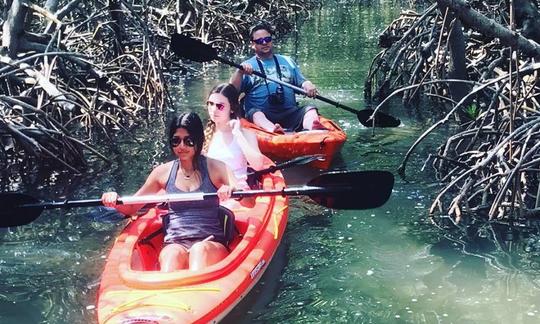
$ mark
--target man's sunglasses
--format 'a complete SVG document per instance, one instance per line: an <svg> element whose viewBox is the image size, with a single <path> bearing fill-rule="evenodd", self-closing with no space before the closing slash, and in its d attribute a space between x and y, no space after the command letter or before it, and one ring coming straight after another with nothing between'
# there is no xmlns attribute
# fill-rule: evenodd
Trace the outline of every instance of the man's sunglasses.
<svg viewBox="0 0 540 324"><path fill-rule="evenodd" d="M253 40L256 44L261 45L263 44L272 42L272 37L270 36L266 36L268 37L263 37L256 39Z"/></svg>
<svg viewBox="0 0 540 324"><path fill-rule="evenodd" d="M211 101L207 101L207 106L214 106L214 104L219 111L220 111L224 110L225 106L223 103L215 103Z"/></svg>
<svg viewBox="0 0 540 324"><path fill-rule="evenodd" d="M193 147L195 146L195 142L193 140L190 136L187 136L183 138L177 136L173 136L170 141L170 143L172 147L176 147L180 145L183 141L184 145L185 145L189 147Z"/></svg>

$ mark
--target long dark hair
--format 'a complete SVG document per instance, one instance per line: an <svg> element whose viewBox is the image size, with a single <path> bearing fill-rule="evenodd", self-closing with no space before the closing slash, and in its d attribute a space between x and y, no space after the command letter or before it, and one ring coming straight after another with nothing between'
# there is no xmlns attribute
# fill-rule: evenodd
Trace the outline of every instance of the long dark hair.
<svg viewBox="0 0 540 324"><path fill-rule="evenodd" d="M242 116L239 101L239 93L235 86L229 83L222 83L213 87L208 95L207 99L213 94L220 94L226 97L230 105L231 112L230 116L231 120ZM204 133L205 140L204 151L207 152L209 144L215 131L215 123L209 118L208 122L205 128Z"/></svg>
<svg viewBox="0 0 540 324"><path fill-rule="evenodd" d="M195 156L194 158L197 162L203 148L204 140L204 133L203 126L202 122L200 118L197 113L191 112L187 112L176 116L171 119L168 130L168 136L169 146L173 151L173 148L170 142L173 136L177 129L182 128L186 129L190 136L193 140L195 144ZM199 166L196 162L195 167Z"/></svg>

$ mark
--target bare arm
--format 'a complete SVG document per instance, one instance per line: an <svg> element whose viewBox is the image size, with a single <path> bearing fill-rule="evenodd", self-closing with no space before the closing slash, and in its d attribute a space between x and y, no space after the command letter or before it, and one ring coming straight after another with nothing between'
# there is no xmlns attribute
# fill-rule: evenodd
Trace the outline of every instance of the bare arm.
<svg viewBox="0 0 540 324"><path fill-rule="evenodd" d="M211 158L207 158L208 164L209 175L212 182L214 186L218 188L218 196L222 202L223 201L229 199L230 199L232 191L235 189L233 185L236 185L236 180L234 176L228 167L222 162ZM240 200L241 205L249 208L255 205L255 197L248 197Z"/></svg>
<svg viewBox="0 0 540 324"><path fill-rule="evenodd" d="M260 151L258 145L257 139L255 133L249 130L241 128L239 120L231 120L232 128L232 132L238 143L246 159L249 164L253 169L258 170L262 169L264 165L264 157Z"/></svg>
<svg viewBox="0 0 540 324"><path fill-rule="evenodd" d="M258 111L253 114L253 123L266 130L266 131L273 132L283 132L283 130L279 124L271 122L271 121L267 119L263 112L259 111Z"/></svg>
<svg viewBox="0 0 540 324"><path fill-rule="evenodd" d="M253 70L252 66L248 63L244 63L240 65L244 68L242 69L237 69L231 76L229 82L230 83L234 85L239 92L241 88L242 79L244 74L248 74L248 75L252 74Z"/></svg>
<svg viewBox="0 0 540 324"><path fill-rule="evenodd" d="M242 71L239 69L237 69L231 76L229 82L231 84L239 91L240 91L241 84L243 75Z"/></svg>
<svg viewBox="0 0 540 324"><path fill-rule="evenodd" d="M162 184L160 180L160 175L167 170L166 165L160 165L153 170L148 177L145 182L134 195L135 196L150 195L159 193L164 186ZM121 213L127 216L135 214L138 210L144 206L144 204L138 204L122 205L116 204L119 196L116 192L107 192L102 195L102 201L104 206L108 207L112 207L116 209Z"/></svg>

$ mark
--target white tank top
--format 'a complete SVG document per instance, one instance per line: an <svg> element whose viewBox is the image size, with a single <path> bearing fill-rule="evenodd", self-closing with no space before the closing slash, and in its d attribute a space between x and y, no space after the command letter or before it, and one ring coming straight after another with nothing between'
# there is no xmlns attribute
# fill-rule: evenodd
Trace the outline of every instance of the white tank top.
<svg viewBox="0 0 540 324"><path fill-rule="evenodd" d="M226 144L224 140L221 132L215 132L208 149L207 156L214 159L224 162L232 171L238 182L237 185L240 188L244 188L248 187L246 180L247 180L247 161L234 135L231 144Z"/></svg>

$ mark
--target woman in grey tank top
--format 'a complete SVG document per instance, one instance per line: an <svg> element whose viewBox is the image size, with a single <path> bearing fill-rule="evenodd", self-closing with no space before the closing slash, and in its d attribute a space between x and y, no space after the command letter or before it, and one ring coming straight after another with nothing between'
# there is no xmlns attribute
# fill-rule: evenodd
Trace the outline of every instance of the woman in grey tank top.
<svg viewBox="0 0 540 324"><path fill-rule="evenodd" d="M203 125L198 115L190 111L174 118L169 125L168 136L169 146L178 159L158 166L151 172L143 186L134 195L148 195L161 193L202 192L217 192L218 198L200 201L171 203L169 207L170 212L165 223L165 232L164 247L161 252L159 258L161 270L166 272L181 269L197 270L218 262L228 254L223 231L219 225L218 212L219 202L230 198L235 183L230 171L224 163L201 155L204 140ZM116 192L108 192L103 194L102 201L105 206L113 207L126 215L131 215L144 206L140 205L118 205L117 201L119 197ZM240 202L249 206L253 205L253 199L244 199Z"/></svg>

